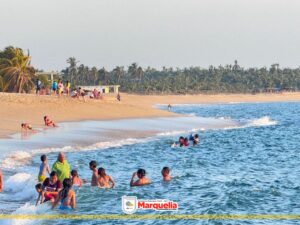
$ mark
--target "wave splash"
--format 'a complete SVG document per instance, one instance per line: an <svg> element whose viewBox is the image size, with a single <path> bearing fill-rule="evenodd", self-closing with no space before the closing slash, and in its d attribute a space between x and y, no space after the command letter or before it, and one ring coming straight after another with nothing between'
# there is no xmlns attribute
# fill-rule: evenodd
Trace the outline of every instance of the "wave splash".
<svg viewBox="0 0 300 225"><path fill-rule="evenodd" d="M273 120L269 117L267 116L266 116L256 119L251 120L248 124L250 126L268 126L277 125L278 123L277 121Z"/></svg>

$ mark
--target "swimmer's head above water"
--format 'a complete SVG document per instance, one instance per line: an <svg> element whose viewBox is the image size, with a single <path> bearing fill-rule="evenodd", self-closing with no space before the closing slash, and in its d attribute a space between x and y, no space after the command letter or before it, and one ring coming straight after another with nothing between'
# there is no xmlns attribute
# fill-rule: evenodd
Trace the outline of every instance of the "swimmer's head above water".
<svg viewBox="0 0 300 225"><path fill-rule="evenodd" d="M90 161L89 165L91 170L94 170L97 166L97 162L93 160L91 161Z"/></svg>
<svg viewBox="0 0 300 225"><path fill-rule="evenodd" d="M137 170L137 174L138 178L142 178L146 176L146 171L145 170L140 168L140 169Z"/></svg>
<svg viewBox="0 0 300 225"><path fill-rule="evenodd" d="M106 173L104 168L100 167L98 170L98 175L102 177L106 176Z"/></svg>

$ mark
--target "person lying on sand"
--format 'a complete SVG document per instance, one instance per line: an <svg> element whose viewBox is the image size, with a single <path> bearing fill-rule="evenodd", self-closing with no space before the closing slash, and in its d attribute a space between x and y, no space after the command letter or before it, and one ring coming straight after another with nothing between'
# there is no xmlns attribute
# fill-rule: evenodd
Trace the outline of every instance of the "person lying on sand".
<svg viewBox="0 0 300 225"><path fill-rule="evenodd" d="M150 184L151 182L146 176L146 171L143 169L138 169L137 172L134 172L131 179L130 184L131 188L133 186L141 186ZM134 181L134 179L137 175L138 180Z"/></svg>
<svg viewBox="0 0 300 225"><path fill-rule="evenodd" d="M115 184L115 183L111 176L107 175L106 174L105 169L103 168L99 168L98 171L98 187L103 188L114 188Z"/></svg>
<svg viewBox="0 0 300 225"><path fill-rule="evenodd" d="M44 120L45 126L51 126L56 127L56 124L51 120L50 119L48 116L44 116Z"/></svg>
<svg viewBox="0 0 300 225"><path fill-rule="evenodd" d="M163 167L162 171L161 172L163 177L163 181L170 181L171 179L170 172L170 168L168 167Z"/></svg>
<svg viewBox="0 0 300 225"><path fill-rule="evenodd" d="M22 123L21 126L22 129L26 131L28 130L32 130L33 129L31 125L27 123Z"/></svg>

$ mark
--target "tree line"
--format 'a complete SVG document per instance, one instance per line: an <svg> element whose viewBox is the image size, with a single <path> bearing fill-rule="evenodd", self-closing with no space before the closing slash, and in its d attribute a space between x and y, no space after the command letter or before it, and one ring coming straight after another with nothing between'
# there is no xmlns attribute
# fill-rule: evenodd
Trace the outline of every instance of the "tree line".
<svg viewBox="0 0 300 225"><path fill-rule="evenodd" d="M112 85L119 84L121 92L145 94L178 94L211 93L247 93L260 92L269 89L282 89L299 90L300 86L300 68L280 68L279 64L273 64L268 68L264 67L258 68L242 68L236 60L233 64L218 67L212 66L208 68L195 67L183 68L168 68L164 67L159 70L151 67L143 68L136 63L133 63L127 67L121 66L116 66L113 70L108 70L104 68L90 67L80 63L74 57L70 57L67 61L67 67L61 71L61 78L65 81L70 81L73 88L84 85ZM37 76L35 72L39 71L31 65L31 57L28 51L27 55L21 48L9 46L0 52L0 91L15 92L30 92L34 87L35 82L38 77L46 87L50 87L51 84L46 76Z"/></svg>
<svg viewBox="0 0 300 225"><path fill-rule="evenodd" d="M140 66L135 62L126 68L123 66L118 66L109 71L104 68L98 69L95 67L89 67L82 64L78 65L78 62L73 56L66 61L69 65L66 69L62 71L63 78L72 82L75 86L86 85L112 85L117 84L121 85L120 91L131 93L150 94L190 94L207 92L214 93L246 93L261 92L270 89L285 90L298 90L300 87L300 67L295 69L287 68L280 68L278 64L274 64L269 68L264 67L258 68L242 68L236 60L232 65L219 66L217 67L211 66L208 68L195 67L183 68L168 68L164 67L160 70L149 67L145 69Z"/></svg>

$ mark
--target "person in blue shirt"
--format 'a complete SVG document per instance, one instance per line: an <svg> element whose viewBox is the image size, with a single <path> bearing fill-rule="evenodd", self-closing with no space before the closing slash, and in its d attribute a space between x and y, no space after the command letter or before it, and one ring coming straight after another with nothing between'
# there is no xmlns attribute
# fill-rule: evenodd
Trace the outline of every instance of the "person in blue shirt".
<svg viewBox="0 0 300 225"><path fill-rule="evenodd" d="M52 85L52 89L55 94L57 93L57 89L58 85L56 81L54 81Z"/></svg>

